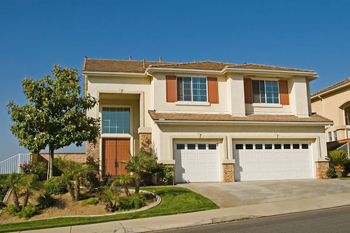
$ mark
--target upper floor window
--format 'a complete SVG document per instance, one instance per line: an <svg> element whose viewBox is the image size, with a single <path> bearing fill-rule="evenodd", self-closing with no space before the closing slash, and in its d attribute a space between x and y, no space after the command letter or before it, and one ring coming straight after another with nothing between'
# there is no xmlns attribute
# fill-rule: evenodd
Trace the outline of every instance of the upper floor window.
<svg viewBox="0 0 350 233"><path fill-rule="evenodd" d="M338 141L337 131L334 131L334 141Z"/></svg>
<svg viewBox="0 0 350 233"><path fill-rule="evenodd" d="M279 93L278 82L276 81L255 80L252 80L253 98L253 103L267 103L278 104L279 102Z"/></svg>
<svg viewBox="0 0 350 233"><path fill-rule="evenodd" d="M207 78L201 77L177 77L177 101L192 101L203 102L207 102Z"/></svg>
<svg viewBox="0 0 350 233"><path fill-rule="evenodd" d="M108 133L106 134L113 133L122 133L129 134L130 132L130 108L105 107L103 107L102 112L102 133Z"/></svg>
<svg viewBox="0 0 350 233"><path fill-rule="evenodd" d="M332 132L328 132L329 142L333 141L332 134Z"/></svg>
<svg viewBox="0 0 350 233"><path fill-rule="evenodd" d="M350 125L350 106L349 106L345 108L344 109L345 119L345 123L346 125Z"/></svg>

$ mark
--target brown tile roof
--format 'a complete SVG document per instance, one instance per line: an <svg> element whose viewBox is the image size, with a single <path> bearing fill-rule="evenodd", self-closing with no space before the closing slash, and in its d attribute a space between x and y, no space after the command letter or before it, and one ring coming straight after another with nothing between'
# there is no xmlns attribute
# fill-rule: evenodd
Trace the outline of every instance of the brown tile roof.
<svg viewBox="0 0 350 233"><path fill-rule="evenodd" d="M299 118L293 115L260 115L256 114L248 115L245 117L236 117L229 114L203 114L181 113L160 113L155 111L149 110L148 112L153 120L165 119L166 120L192 121L250 121L273 122L326 122L328 123L333 121L316 114L306 118Z"/></svg>
<svg viewBox="0 0 350 233"><path fill-rule="evenodd" d="M324 93L329 91L333 91L332 90L344 85L350 83L350 78L348 78L346 79L341 81L337 83L323 89L312 94L311 93L311 97L312 97L323 94Z"/></svg>
<svg viewBox="0 0 350 233"><path fill-rule="evenodd" d="M149 61L145 61L145 65L143 65L143 61L116 60L93 59L89 59L85 58L83 66L83 71L108 72L120 72L139 73L143 73L149 67L159 67L170 68L187 69L210 70L216 70L220 71L226 67L232 68L255 69L274 70L293 71L314 72L311 70L297 69L265 65L253 64L239 64L227 63L211 61L191 62L185 63L167 62Z"/></svg>

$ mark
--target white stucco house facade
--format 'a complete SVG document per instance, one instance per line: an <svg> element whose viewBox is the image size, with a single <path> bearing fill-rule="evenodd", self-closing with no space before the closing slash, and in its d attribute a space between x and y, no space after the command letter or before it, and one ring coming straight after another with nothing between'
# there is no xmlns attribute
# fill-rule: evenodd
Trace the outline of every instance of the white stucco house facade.
<svg viewBox="0 0 350 233"><path fill-rule="evenodd" d="M310 100L309 83L318 77L314 71L253 64L236 64L208 61L183 63L118 60L86 59L83 65L83 72L85 80L85 93L100 98L100 104L88 112L89 116L101 118L101 134L97 145L87 143L87 154L100 160L101 172L117 175L126 171L119 161L128 157L128 150L133 154L140 150L152 150L157 156L160 163L174 165L175 182L225 182L258 180L303 179L322 178L328 166L326 144L325 126L332 124L331 120L312 113Z"/></svg>

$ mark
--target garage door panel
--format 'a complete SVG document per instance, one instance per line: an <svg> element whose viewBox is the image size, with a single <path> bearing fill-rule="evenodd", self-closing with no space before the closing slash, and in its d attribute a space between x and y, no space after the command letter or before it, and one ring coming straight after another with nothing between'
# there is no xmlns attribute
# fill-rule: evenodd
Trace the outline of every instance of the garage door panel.
<svg viewBox="0 0 350 233"><path fill-rule="evenodd" d="M249 142L246 144L255 144L254 148L247 150L247 145L243 143L243 149L236 149L235 145L233 146L234 150L234 157L236 161L235 166L235 179L244 181L247 180L267 180L290 179L308 179L313 177L312 166L312 160L310 147L308 144L307 149L301 149L303 143L277 143L277 145L272 143L272 150L270 142L266 147L267 143L255 142ZM261 149L261 144L264 146ZM258 147L255 145L258 144Z"/></svg>
<svg viewBox="0 0 350 233"><path fill-rule="evenodd" d="M196 143L194 149L189 149L187 148L179 150L175 149L175 176L176 182L212 182L219 181L219 154L217 148L215 151L214 149L208 150L209 147L208 144L204 144L205 146L205 150L202 143L200 147ZM176 144L174 148L177 148ZM193 143L191 147L193 148Z"/></svg>

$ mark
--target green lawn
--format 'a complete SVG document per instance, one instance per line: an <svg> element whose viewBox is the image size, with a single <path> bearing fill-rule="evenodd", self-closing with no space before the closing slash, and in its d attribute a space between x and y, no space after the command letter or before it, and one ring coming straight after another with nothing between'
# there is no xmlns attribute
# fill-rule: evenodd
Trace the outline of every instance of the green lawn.
<svg viewBox="0 0 350 233"><path fill-rule="evenodd" d="M340 180L350 180L350 177L341 177Z"/></svg>
<svg viewBox="0 0 350 233"><path fill-rule="evenodd" d="M58 227L74 225L78 225L120 220L143 218L154 216L167 215L192 212L220 208L210 200L185 188L171 187L160 187L158 188L142 188L145 190L158 194L162 199L161 204L154 208L148 210L132 213L123 214L99 217L88 217L66 218L62 218L47 220L41 220L21 222L22 223L4 224L0 225L0 232L18 231L27 230Z"/></svg>

